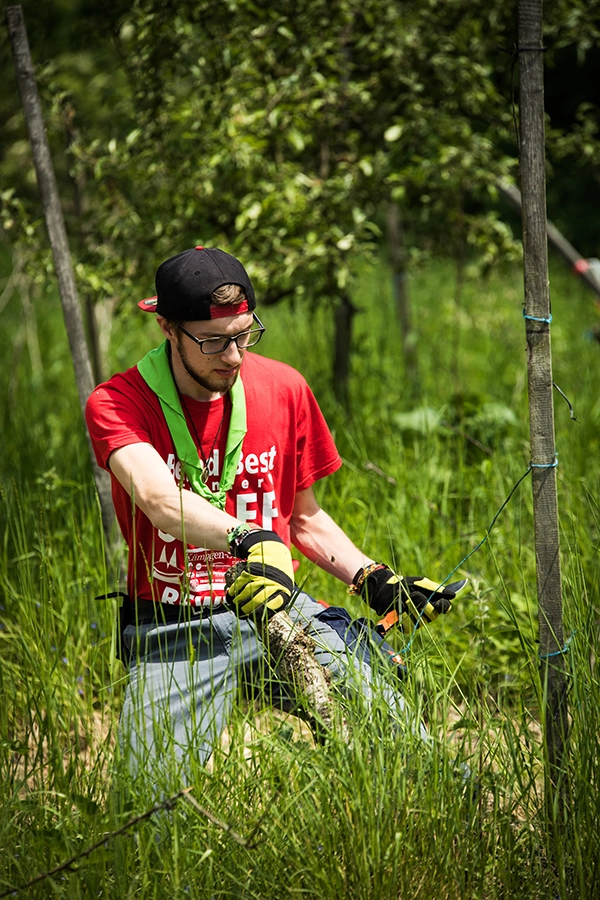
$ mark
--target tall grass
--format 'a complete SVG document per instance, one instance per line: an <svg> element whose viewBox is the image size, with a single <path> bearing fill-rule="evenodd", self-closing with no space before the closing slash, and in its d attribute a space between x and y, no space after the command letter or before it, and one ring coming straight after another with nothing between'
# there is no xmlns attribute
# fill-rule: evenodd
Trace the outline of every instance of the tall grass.
<svg viewBox="0 0 600 900"><path fill-rule="evenodd" d="M432 745L393 725L378 695L369 709L351 704L352 741L294 742L280 718L265 732L252 730L251 759L246 744L253 717L242 702L234 713L229 753L217 753L210 771L190 763L192 796L211 818L186 797L110 837L166 797L154 784L130 782L115 753L115 733L126 673L114 657L114 607L94 597L115 587L115 575L105 571L100 520L57 300L49 294L35 304L43 370L33 372L17 296L1 314L2 542L0 546L0 847L0 891L23 883L107 837L95 852L24 892L26 897L382 897L597 897L600 893L598 754L600 691L597 679L599 514L597 345L585 336L596 315L589 297L568 273L552 271L554 379L574 405L577 423L557 393L555 407L566 634L574 634L567 652L571 738L566 781L568 821L548 818L543 796L542 706L538 678L535 570L530 481L525 478L479 550L469 557L529 462L521 274L516 268L494 273L486 280L467 278L459 291L452 263L438 263L413 274L410 285L419 338L421 395L411 398L405 386L389 280L384 267L363 268L356 282L356 351L351 374L351 412L336 407L330 385L331 325L327 312L284 307L263 313L269 332L260 349L304 371L330 421L346 466L317 487L321 503L370 555L390 562L407 574L469 576L471 588L443 621L420 631L411 643L395 638L409 665L410 676L400 689L429 725ZM111 368L133 365L156 337L150 317L130 316L121 320ZM303 561L298 575L309 592L330 602L350 604L343 586Z"/></svg>

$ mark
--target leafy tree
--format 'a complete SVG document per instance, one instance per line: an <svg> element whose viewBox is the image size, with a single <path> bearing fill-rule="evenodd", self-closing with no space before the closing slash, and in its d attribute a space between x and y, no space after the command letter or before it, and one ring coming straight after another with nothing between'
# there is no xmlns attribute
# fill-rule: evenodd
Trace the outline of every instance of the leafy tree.
<svg viewBox="0 0 600 900"><path fill-rule="evenodd" d="M141 221L148 223L155 255L197 242L223 245L246 260L266 304L288 297L335 306L338 336L334 367L339 398L345 400L351 316L350 284L356 256L371 253L380 236L381 204L391 198L409 209L413 228L435 245L451 249L457 228L492 257L511 244L508 232L491 215L467 214L462 198L486 192L515 162L496 150L498 132L507 135L511 122L510 111L495 89L486 56L496 34L492 28L486 37L471 4L460 2L430 4L314 0L289 10L288 3L218 3L208 0L190 10L188 4L137 3L126 27L129 40L124 64L134 87L138 127L95 159L103 232L134 246ZM490 17L501 28L501 12ZM111 176L103 187L99 176Z"/></svg>
<svg viewBox="0 0 600 900"><path fill-rule="evenodd" d="M93 199L89 183L90 173L74 164L73 149L78 142L91 144L129 123L134 113L131 106L127 107L128 87L117 50L118 21L128 4L118 0L108 7L100 0L50 0L43 4L23 0L22 5L47 124L47 129L74 258L78 264L80 288L88 313L92 349L98 346L92 329L96 318L91 314L98 291L97 276L93 271L87 226L93 228L94 213L88 210ZM53 279L52 266L27 133L19 99L7 31L6 27L0 29L0 67L3 83L10 88L0 94L0 116L4 124L0 132L0 175L3 236L13 244L13 284L18 283L27 318L31 311L27 294L44 291ZM82 266L90 272L89 278L81 278ZM99 363L96 357L96 371L99 375Z"/></svg>
<svg viewBox="0 0 600 900"><path fill-rule="evenodd" d="M140 0L106 21L112 42L111 71L95 68L97 89L110 91L98 101L99 116L89 116L90 92L73 77L70 92L52 68L44 72L45 95L53 98L51 125L56 137L67 134L73 196L81 200L72 204L77 270L84 292L108 309L120 308L117 299L152 292L151 275L160 259L193 244L219 245L243 258L266 304L288 301L330 305L335 315L334 381L339 399L346 402L352 316L351 283L356 258L370 255L381 242L384 212L390 201L401 206L413 248L457 254L470 245L484 266L515 250L512 234L495 209L496 180L517 170L510 93L512 9L498 0L405 0L391 3L380 0L306 0L292 6L284 0L205 0L192 6L179 0ZM580 40L582 16L560 39L572 44ZM558 4L557 21L573 17L568 4ZM23 207L16 210L32 229L31 214ZM9 202L5 216L15 218Z"/></svg>

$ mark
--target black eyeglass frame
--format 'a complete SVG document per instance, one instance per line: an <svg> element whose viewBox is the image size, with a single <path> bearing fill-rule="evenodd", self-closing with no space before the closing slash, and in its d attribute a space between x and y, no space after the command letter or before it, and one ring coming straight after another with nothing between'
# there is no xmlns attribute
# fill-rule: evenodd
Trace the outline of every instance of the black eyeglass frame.
<svg viewBox="0 0 600 900"><path fill-rule="evenodd" d="M224 336L215 336L211 338L199 339L185 329L183 325L179 324L178 327L183 333L200 347L200 351L205 355L214 355L226 352L232 342L235 342L238 350L242 351L259 343L266 329L256 314L252 312L254 322L258 324L258 329L244 331L235 336L230 337ZM240 347L238 340L242 337L250 334L254 334L258 335L256 340L248 344L244 347ZM205 350L203 345L207 343L212 343L218 340L225 342L223 347L217 350L209 351Z"/></svg>

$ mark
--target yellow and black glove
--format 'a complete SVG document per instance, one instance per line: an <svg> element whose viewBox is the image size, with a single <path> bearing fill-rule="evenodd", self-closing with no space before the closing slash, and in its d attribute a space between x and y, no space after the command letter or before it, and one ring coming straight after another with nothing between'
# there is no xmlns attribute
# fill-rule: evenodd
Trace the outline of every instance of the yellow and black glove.
<svg viewBox="0 0 600 900"><path fill-rule="evenodd" d="M294 574L291 555L287 546L275 532L266 530L249 530L234 537L230 542L230 551L232 555L246 561L245 564L237 564L228 571L236 570L235 576L229 584L226 601L240 617L252 616L258 612L272 613L284 609L290 600L294 586Z"/></svg>
<svg viewBox="0 0 600 900"><path fill-rule="evenodd" d="M385 630L395 624L399 624L404 633L410 633L416 628L434 621L439 615L448 613L451 608L451 602L459 591L465 586L466 580L445 587L436 583L425 577L404 577L397 575L385 564L376 563L359 570L354 577L350 590L353 594L359 594L368 605L384 618Z"/></svg>

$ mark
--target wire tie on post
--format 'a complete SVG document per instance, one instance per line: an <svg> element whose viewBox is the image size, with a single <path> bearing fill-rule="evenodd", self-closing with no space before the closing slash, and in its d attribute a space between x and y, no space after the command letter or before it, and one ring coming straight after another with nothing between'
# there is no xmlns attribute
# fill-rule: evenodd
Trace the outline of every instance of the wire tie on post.
<svg viewBox="0 0 600 900"><path fill-rule="evenodd" d="M558 466L558 455L559 454L555 453L555 458L554 462L541 464L530 461L529 468L553 468Z"/></svg>
<svg viewBox="0 0 600 900"><path fill-rule="evenodd" d="M526 314L525 310L523 310L523 317L528 320L550 324L552 321L552 314L549 315L549 317L539 317L531 315Z"/></svg>
<svg viewBox="0 0 600 900"><path fill-rule="evenodd" d="M546 659L558 656L566 653L568 650L575 633L575 630L569 637L562 648L556 651L546 654L539 654L539 659Z"/></svg>
<svg viewBox="0 0 600 900"><path fill-rule="evenodd" d="M566 402L568 404L570 412L570 419L576 422L578 421L574 413L574 408L572 404L566 395L557 384L553 381L552 383L554 388L556 389Z"/></svg>

